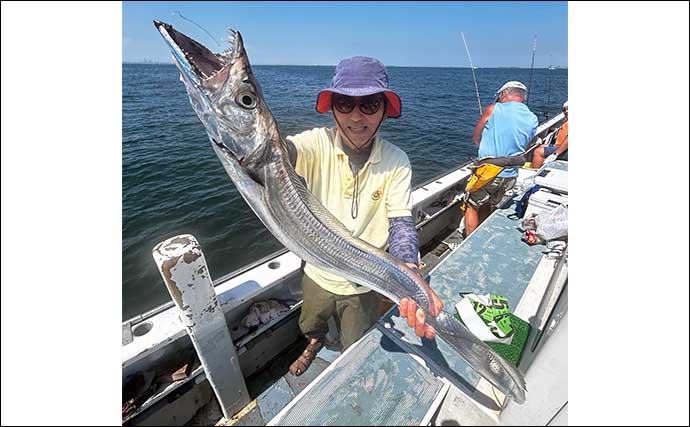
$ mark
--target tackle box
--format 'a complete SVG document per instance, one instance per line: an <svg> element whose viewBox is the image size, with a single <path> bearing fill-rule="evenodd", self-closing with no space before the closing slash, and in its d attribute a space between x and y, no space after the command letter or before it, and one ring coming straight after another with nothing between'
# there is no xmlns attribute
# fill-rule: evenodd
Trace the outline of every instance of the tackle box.
<svg viewBox="0 0 690 427"><path fill-rule="evenodd" d="M550 189L541 188L530 196L525 214L526 218L532 213L541 214L557 207L561 204L565 204L567 207L568 200L567 195L557 194L549 190Z"/></svg>
<svg viewBox="0 0 690 427"><path fill-rule="evenodd" d="M567 170L563 170L555 165L545 168L534 177L534 182L542 187L551 189L556 192L568 194L568 174Z"/></svg>

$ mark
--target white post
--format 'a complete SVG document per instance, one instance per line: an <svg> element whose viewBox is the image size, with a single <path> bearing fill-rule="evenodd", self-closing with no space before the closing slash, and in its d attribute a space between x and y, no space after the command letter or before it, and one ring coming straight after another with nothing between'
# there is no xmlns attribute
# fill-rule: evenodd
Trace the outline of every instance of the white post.
<svg viewBox="0 0 690 427"><path fill-rule="evenodd" d="M153 256L170 294L179 311L180 319L185 326L204 369L205 375L214 391L225 417L230 418L247 404L250 400L235 348L230 335L224 315L217 298L200 245L192 235L179 235L158 244L153 250Z"/></svg>

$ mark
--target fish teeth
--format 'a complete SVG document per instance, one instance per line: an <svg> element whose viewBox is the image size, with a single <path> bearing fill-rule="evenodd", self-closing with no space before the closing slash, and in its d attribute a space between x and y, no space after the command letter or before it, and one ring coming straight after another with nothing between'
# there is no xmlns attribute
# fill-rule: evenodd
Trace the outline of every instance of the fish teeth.
<svg viewBox="0 0 690 427"><path fill-rule="evenodd" d="M226 42L231 45L218 55L224 59L228 62L230 61L234 52L234 47L236 31L230 28L227 31Z"/></svg>
<svg viewBox="0 0 690 427"><path fill-rule="evenodd" d="M219 70L214 73L209 77L206 78L212 78L219 74L222 70L223 68L222 66Z"/></svg>
<svg viewBox="0 0 690 427"><path fill-rule="evenodd" d="M206 79L206 75L199 69L194 64L192 60L191 61L192 56L189 52L185 51L181 46L177 46L182 52L185 56L192 67L201 75Z"/></svg>
<svg viewBox="0 0 690 427"><path fill-rule="evenodd" d="M236 31L230 28L227 30L226 41L232 46L234 46L234 43L236 35Z"/></svg>

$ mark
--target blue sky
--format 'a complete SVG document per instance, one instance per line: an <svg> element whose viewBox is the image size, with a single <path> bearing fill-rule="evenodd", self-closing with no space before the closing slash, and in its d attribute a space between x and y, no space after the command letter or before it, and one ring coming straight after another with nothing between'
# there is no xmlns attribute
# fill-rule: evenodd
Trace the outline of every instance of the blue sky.
<svg viewBox="0 0 690 427"><path fill-rule="evenodd" d="M478 67L530 67L534 34L537 38L535 67L542 68L550 65L568 67L568 19L567 2L123 2L122 20L123 62L170 62L170 52L152 24L153 18L166 22L215 51L219 51L227 47L222 40L229 26L240 31L253 64L298 65L335 65L341 58L357 55L373 56L392 66L468 67L469 63L461 36L464 31L474 65ZM202 26L214 39L196 26L180 17L176 12Z"/></svg>

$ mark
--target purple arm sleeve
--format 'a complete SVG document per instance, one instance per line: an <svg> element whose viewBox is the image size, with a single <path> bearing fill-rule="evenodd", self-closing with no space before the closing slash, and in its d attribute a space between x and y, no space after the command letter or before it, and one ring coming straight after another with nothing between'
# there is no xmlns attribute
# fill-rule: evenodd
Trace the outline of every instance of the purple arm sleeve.
<svg viewBox="0 0 690 427"><path fill-rule="evenodd" d="M415 228L414 221L410 215L405 217L399 217L389 218L389 245L388 252L392 255L404 262L418 264L418 255L419 245L417 232Z"/></svg>

